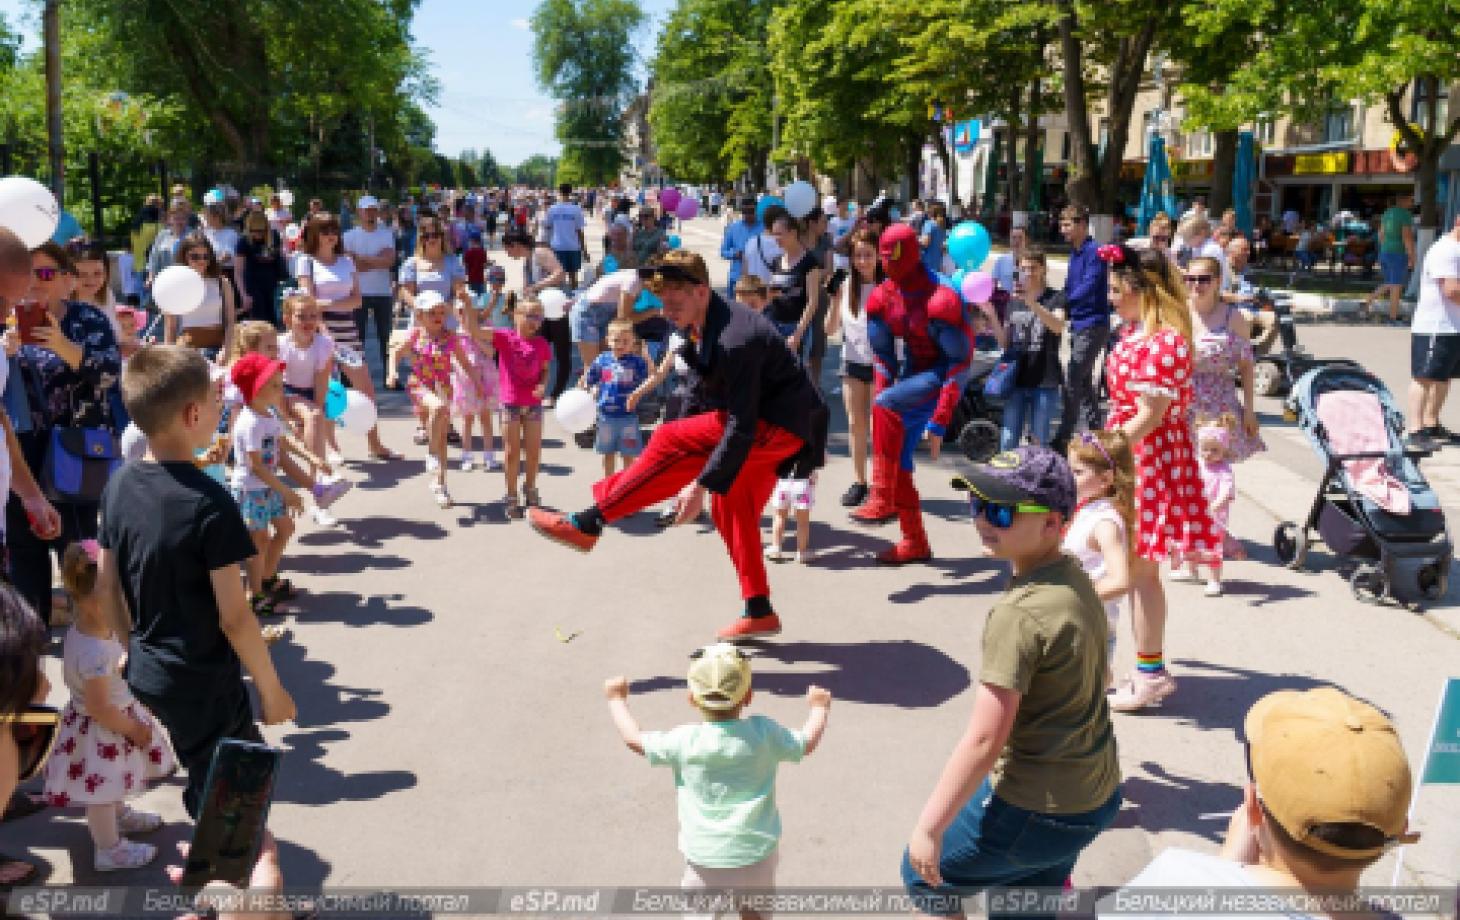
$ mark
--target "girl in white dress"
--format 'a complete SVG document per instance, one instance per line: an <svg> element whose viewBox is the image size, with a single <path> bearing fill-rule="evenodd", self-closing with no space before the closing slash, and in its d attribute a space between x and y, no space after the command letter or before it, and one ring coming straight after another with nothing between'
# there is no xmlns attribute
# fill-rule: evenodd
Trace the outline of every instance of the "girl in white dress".
<svg viewBox="0 0 1460 920"><path fill-rule="evenodd" d="M1124 434L1118 431L1096 430L1077 435L1068 446L1068 460L1076 485L1077 508L1068 525L1062 543L1063 550L1075 558L1092 581L1105 606L1108 624L1107 683L1111 682L1120 599L1130 592L1129 565L1131 550L1129 535L1134 521L1136 484L1132 451Z"/></svg>
<svg viewBox="0 0 1460 920"><path fill-rule="evenodd" d="M147 781L165 777L175 769L175 761L161 726L147 709L133 697L120 673L123 650L95 595L97 550L94 541L69 545L62 558L62 578L77 615L64 640L63 663L65 684L72 695L62 715L57 739L46 768L45 797L55 807L85 806L87 822L95 848L95 870L101 872L137 868L150 862L157 855L155 846L130 840L122 835L154 831L163 823L157 814L130 809L124 801L145 792Z"/></svg>

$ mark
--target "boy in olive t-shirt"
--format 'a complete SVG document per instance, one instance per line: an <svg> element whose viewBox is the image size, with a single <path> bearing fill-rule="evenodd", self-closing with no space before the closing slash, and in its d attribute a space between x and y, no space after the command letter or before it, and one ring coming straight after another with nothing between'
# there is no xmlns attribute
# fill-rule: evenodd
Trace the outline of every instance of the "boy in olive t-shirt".
<svg viewBox="0 0 1460 920"><path fill-rule="evenodd" d="M1044 447L1030 446L999 454L952 481L955 488L967 492L974 521L988 554L1012 563L1012 584L991 610L984 630L979 685L970 725L949 760L914 829L903 863L904 882L919 911L934 916L962 916L961 898L991 887L1059 887L1069 876L1081 851L1113 822L1121 803L1117 749L1105 697L1107 623L1102 602L1077 562L1061 552L1061 533L1074 508L1075 485L1065 459Z"/></svg>

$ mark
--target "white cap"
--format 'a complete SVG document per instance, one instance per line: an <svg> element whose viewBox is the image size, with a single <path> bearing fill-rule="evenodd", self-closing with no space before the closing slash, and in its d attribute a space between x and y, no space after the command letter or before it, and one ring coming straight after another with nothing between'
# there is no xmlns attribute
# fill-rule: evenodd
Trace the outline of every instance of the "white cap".
<svg viewBox="0 0 1460 920"><path fill-rule="evenodd" d="M445 304L445 300L440 293L434 290L427 290L416 293L414 300L414 310L423 312Z"/></svg>
<svg viewBox="0 0 1460 920"><path fill-rule="evenodd" d="M357 210L363 210L369 208L379 208L379 202L376 198L370 195L363 195L357 201Z"/></svg>

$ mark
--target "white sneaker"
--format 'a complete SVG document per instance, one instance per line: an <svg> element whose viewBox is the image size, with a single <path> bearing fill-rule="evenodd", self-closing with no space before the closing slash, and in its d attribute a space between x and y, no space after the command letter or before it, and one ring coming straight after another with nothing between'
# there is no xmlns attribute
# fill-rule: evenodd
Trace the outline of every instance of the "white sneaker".
<svg viewBox="0 0 1460 920"><path fill-rule="evenodd" d="M428 473L435 473L440 469L440 465L437 459L434 455L427 455L425 463L425 468Z"/></svg>
<svg viewBox="0 0 1460 920"><path fill-rule="evenodd" d="M1204 591L1205 597L1220 597L1222 594L1222 587L1220 582L1214 578L1207 581Z"/></svg>
<svg viewBox="0 0 1460 920"><path fill-rule="evenodd" d="M315 524L321 527L334 527L338 525L338 520L327 510L316 506L311 509L310 515Z"/></svg>
<svg viewBox="0 0 1460 920"><path fill-rule="evenodd" d="M101 872L137 869L151 862L156 855L156 847L122 838L114 847L105 850L99 849L95 851L95 870Z"/></svg>
<svg viewBox="0 0 1460 920"><path fill-rule="evenodd" d="M808 564L816 560L817 554L814 549L808 549L797 553L797 562L801 564Z"/></svg>
<svg viewBox="0 0 1460 920"><path fill-rule="evenodd" d="M1185 567L1181 567L1171 571L1170 578L1172 581L1185 582L1196 582L1198 578L1194 568Z"/></svg>
<svg viewBox="0 0 1460 920"><path fill-rule="evenodd" d="M489 472L495 472L501 470L501 463L493 453L489 452L482 455L482 470Z"/></svg>
<svg viewBox="0 0 1460 920"><path fill-rule="evenodd" d="M1164 671L1149 676L1138 673L1130 675L1120 682L1107 698L1110 709L1119 712L1135 712L1158 704L1176 690L1176 681L1168 672Z"/></svg>
<svg viewBox="0 0 1460 920"><path fill-rule="evenodd" d="M774 545L767 545L764 551L764 555L767 560L775 562L784 562L788 561L792 558L792 554Z"/></svg>
<svg viewBox="0 0 1460 920"><path fill-rule="evenodd" d="M345 463L346 459L344 455L337 450L331 449L327 452L326 461L333 468L339 468Z"/></svg>
<svg viewBox="0 0 1460 920"><path fill-rule="evenodd" d="M472 472L476 467L476 461L474 455L469 452L463 455L460 465L461 472Z"/></svg>

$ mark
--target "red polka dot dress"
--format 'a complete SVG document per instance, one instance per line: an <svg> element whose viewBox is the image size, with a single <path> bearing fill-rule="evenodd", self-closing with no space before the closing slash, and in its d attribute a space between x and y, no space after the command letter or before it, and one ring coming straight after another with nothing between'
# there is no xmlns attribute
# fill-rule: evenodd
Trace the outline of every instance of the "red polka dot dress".
<svg viewBox="0 0 1460 920"><path fill-rule="evenodd" d="M1158 428L1133 447L1136 472L1137 533L1134 550L1139 557L1154 561L1165 560L1173 552L1179 557L1204 556L1211 540L1212 529L1187 416L1193 393L1192 381L1193 359L1189 344L1178 332L1163 330L1151 335L1130 333L1112 348L1107 365L1107 382L1110 398L1108 426L1113 429L1125 424L1138 414L1140 397L1147 394L1172 397Z"/></svg>

